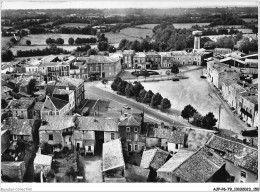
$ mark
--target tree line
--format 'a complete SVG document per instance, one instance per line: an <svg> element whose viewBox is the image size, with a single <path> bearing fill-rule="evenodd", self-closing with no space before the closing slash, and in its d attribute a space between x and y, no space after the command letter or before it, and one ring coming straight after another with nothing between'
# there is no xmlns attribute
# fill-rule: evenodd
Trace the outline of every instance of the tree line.
<svg viewBox="0 0 260 192"><path fill-rule="evenodd" d="M117 94L123 95L129 97L135 97L136 101L141 102L147 104L152 107L161 107L159 108L163 111L170 109L171 105L170 101L166 98L163 98L160 93L158 93L154 94L151 90L147 91L144 88L140 82L134 82L134 84L131 83L121 79L122 78L118 77L117 78L116 77L111 85L112 90L117 91Z"/></svg>
<svg viewBox="0 0 260 192"><path fill-rule="evenodd" d="M35 49L27 50L21 51L23 50L18 50L16 55L18 56L16 57L21 57L38 56L54 54L58 54L62 53L65 54L69 54L70 52L66 50L55 46L50 46L52 47L47 47L43 49Z"/></svg>

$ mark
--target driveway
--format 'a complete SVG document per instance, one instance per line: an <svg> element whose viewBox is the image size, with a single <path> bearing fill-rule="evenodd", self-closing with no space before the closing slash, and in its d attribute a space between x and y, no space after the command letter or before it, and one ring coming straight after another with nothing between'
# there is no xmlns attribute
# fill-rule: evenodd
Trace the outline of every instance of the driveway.
<svg viewBox="0 0 260 192"><path fill-rule="evenodd" d="M99 183L103 182L102 177L102 169L101 165L102 163L101 156L93 156L95 157L89 156L85 156L87 157L82 156L80 157L80 161L84 166L84 170L85 182L90 183Z"/></svg>

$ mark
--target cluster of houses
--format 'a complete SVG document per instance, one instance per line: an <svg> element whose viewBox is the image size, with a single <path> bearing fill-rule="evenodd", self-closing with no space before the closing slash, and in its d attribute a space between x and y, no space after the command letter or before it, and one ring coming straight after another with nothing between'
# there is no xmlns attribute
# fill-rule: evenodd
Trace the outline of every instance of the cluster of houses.
<svg viewBox="0 0 260 192"><path fill-rule="evenodd" d="M50 55L41 59L27 60L16 62L10 62L2 64L2 73L10 72L8 73L16 72L22 74L28 74L36 76L43 80L47 82L55 80L59 77L69 77L81 79L87 79L92 76L96 77L96 76L104 78L114 77L121 72L121 58L114 56L92 55L89 57L59 56Z"/></svg>
<svg viewBox="0 0 260 192"><path fill-rule="evenodd" d="M121 114L119 118L113 117L83 116L57 114L53 113L48 115L43 116L40 124L35 124L36 119L20 119L17 117L9 117L3 122L1 132L1 141L2 153L9 152L18 140L32 141L33 132L37 131L39 138L39 151L34 160L34 164L35 174L43 171L47 172L51 169L52 159L52 155L42 155L41 151L47 143L50 146L52 153L62 151L66 148L70 150L77 151L83 155L102 155L102 173L104 182L257 182L258 176L258 151L256 146L246 144L236 139L220 136L217 132L209 130L199 130L183 129L161 123L145 122L143 114L127 113ZM8 162L2 162L2 172L10 177L14 176L6 170L19 170L16 176L24 174L26 166L17 165L18 160L12 162L18 166L9 167ZM139 162L131 163L127 159L137 154L142 157ZM196 142L199 137L202 142L197 145L191 145L192 139Z"/></svg>
<svg viewBox="0 0 260 192"><path fill-rule="evenodd" d="M204 49L195 49L191 52L188 52L184 50L182 51L159 52L152 51L148 52L136 52L133 50L124 50L122 53L123 64L123 68L131 69L133 68L148 69L169 68L173 65L206 65L205 61L204 60L209 57L212 56L212 53L207 51Z"/></svg>
<svg viewBox="0 0 260 192"><path fill-rule="evenodd" d="M204 70L204 74L211 83L220 91L223 98L228 104L232 109L232 110L238 114L241 119L247 123L250 127L258 128L258 54L251 54L246 56L240 52L231 52L231 50L227 50L219 49L219 52L215 52L213 58L209 58L207 64L207 69Z"/></svg>

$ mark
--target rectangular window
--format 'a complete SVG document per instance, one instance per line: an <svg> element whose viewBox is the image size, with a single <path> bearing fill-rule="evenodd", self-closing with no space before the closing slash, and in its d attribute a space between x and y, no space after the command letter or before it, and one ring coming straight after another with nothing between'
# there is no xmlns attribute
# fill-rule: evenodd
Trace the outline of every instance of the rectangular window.
<svg viewBox="0 0 260 192"><path fill-rule="evenodd" d="M247 178L246 177L246 172L245 171L241 171L241 177Z"/></svg>
<svg viewBox="0 0 260 192"><path fill-rule="evenodd" d="M13 140L17 140L17 135L13 135Z"/></svg>
<svg viewBox="0 0 260 192"><path fill-rule="evenodd" d="M21 140L25 139L24 138L22 134L21 136Z"/></svg>
<svg viewBox="0 0 260 192"><path fill-rule="evenodd" d="M49 140L53 141L51 140L53 140L53 135L51 133L49 136Z"/></svg>
<svg viewBox="0 0 260 192"><path fill-rule="evenodd" d="M131 140L131 136L130 132L127 132L127 140Z"/></svg>
<svg viewBox="0 0 260 192"><path fill-rule="evenodd" d="M88 151L91 151L91 146L88 146Z"/></svg>
<svg viewBox="0 0 260 192"><path fill-rule="evenodd" d="M130 127L127 127L126 130L128 132L130 132Z"/></svg>
<svg viewBox="0 0 260 192"><path fill-rule="evenodd" d="M180 182L180 177L178 177L176 178L177 182Z"/></svg>
<svg viewBox="0 0 260 192"><path fill-rule="evenodd" d="M113 133L111 133L111 140L114 140L115 138L115 134Z"/></svg>
<svg viewBox="0 0 260 192"><path fill-rule="evenodd" d="M176 144L175 147L175 149L178 149L178 144Z"/></svg>
<svg viewBox="0 0 260 192"><path fill-rule="evenodd" d="M134 132L138 132L138 128L136 126L134 129Z"/></svg>
<svg viewBox="0 0 260 192"><path fill-rule="evenodd" d="M134 146L134 150L137 151L138 149L138 145L136 143Z"/></svg>
<svg viewBox="0 0 260 192"><path fill-rule="evenodd" d="M138 134L135 134L134 137L134 141L138 141Z"/></svg>

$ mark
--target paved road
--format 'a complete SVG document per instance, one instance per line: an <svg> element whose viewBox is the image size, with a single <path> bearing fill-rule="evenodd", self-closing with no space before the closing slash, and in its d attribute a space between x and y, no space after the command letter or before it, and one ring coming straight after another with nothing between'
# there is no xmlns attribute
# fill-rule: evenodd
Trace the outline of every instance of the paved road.
<svg viewBox="0 0 260 192"><path fill-rule="evenodd" d="M89 88L88 86L88 92L91 92L101 96L104 98L109 98L109 99L117 101L117 102L125 104L137 109L141 111L144 109L145 115L151 116L151 117L160 120L158 121L162 121L168 124L173 124L173 123L178 126L186 126L185 124L176 121L171 118L156 112L156 111L153 110L144 105L145 104L135 102L117 95L103 90L98 88L94 86L90 86Z"/></svg>

